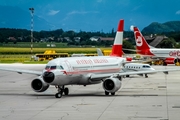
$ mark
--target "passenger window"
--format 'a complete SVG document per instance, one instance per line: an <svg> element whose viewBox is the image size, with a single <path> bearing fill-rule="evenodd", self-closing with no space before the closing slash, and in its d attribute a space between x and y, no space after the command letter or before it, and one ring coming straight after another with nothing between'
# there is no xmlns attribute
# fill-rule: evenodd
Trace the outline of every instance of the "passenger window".
<svg viewBox="0 0 180 120"><path fill-rule="evenodd" d="M148 65L144 66L142 67L144 68L150 68L150 66L146 66Z"/></svg>

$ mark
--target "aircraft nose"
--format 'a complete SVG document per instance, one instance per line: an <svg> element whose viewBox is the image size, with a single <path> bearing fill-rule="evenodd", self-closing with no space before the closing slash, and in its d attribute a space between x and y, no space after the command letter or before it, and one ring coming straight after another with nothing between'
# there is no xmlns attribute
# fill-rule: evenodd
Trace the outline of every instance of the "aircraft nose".
<svg viewBox="0 0 180 120"><path fill-rule="evenodd" d="M154 70L156 69L152 68L150 69Z"/></svg>
<svg viewBox="0 0 180 120"><path fill-rule="evenodd" d="M52 72L44 72L43 76L43 80L47 83L49 83L53 82L53 81L55 77L54 73Z"/></svg>

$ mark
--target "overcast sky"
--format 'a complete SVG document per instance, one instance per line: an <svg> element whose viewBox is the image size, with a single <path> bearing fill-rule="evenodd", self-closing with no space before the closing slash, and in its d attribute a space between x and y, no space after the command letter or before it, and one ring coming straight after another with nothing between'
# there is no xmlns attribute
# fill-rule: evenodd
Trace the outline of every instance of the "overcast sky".
<svg viewBox="0 0 180 120"><path fill-rule="evenodd" d="M132 25L138 26L141 30L148 25L153 22L157 22L162 23L169 21L175 21L180 20L180 0L0 0L0 5L5 6L16 6L21 8L27 11L30 6L35 8L34 14L42 18L43 18L49 22L54 23L62 27L62 29L69 30L69 29L76 30L93 31L97 31L101 30L105 32L108 32L112 30L112 28L117 29L117 25L120 18L125 20L125 30L129 30L129 27Z"/></svg>

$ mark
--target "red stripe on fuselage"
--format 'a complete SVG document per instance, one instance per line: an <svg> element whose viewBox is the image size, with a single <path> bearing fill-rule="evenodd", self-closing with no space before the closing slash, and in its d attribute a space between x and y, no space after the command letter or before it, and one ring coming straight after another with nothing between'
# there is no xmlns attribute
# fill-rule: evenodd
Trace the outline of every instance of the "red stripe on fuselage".
<svg viewBox="0 0 180 120"><path fill-rule="evenodd" d="M122 69L118 68L113 68L115 69L107 69L93 70L81 70L77 71L79 70L75 71L69 72L66 71L66 75L70 74L70 75L74 74L78 74L91 73L103 73L101 74L106 73L111 73L118 72Z"/></svg>

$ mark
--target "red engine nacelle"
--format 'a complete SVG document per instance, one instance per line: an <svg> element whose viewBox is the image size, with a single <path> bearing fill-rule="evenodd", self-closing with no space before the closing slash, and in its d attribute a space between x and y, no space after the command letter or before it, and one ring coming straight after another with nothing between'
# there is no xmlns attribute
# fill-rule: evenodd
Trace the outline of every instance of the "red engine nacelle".
<svg viewBox="0 0 180 120"><path fill-rule="evenodd" d="M177 61L177 59L173 58L167 58L163 61L167 64L175 64Z"/></svg>
<svg viewBox="0 0 180 120"><path fill-rule="evenodd" d="M126 61L132 61L132 58L130 57L126 57Z"/></svg>

